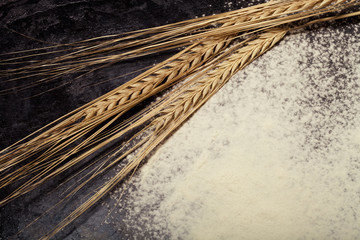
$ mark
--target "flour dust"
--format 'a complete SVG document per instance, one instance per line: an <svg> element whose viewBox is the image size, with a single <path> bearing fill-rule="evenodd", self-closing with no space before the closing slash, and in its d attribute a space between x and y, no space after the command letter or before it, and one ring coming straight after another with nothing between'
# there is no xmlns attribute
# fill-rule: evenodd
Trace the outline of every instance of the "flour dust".
<svg viewBox="0 0 360 240"><path fill-rule="evenodd" d="M113 192L111 197L117 201L117 211L112 213L107 222L116 226L126 239L346 239L360 239L360 61L359 25L351 24L352 34L348 33L346 27L335 26L290 34L277 46L239 73L171 137L164 143L134 177L130 184L132 192L121 197L120 191ZM118 222L116 214L123 217Z"/></svg>

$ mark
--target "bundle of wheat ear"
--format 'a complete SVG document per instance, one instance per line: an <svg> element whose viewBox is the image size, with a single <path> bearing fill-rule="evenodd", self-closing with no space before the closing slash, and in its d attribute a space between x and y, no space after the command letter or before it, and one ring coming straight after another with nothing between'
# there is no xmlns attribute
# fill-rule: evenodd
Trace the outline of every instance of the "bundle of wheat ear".
<svg viewBox="0 0 360 240"><path fill-rule="evenodd" d="M49 124L22 140L1 151L0 160L0 189L16 186L12 191L0 200L0 206L8 203L14 199L33 190L48 180L73 168L83 166L80 171L89 170L89 174L85 175L61 202L75 194L118 164L122 163L120 171L89 195L82 204L42 238L49 239L95 204L126 177L135 172L139 165L156 147L185 121L229 80L238 71L242 69L271 48L285 36L287 32L320 22L355 16L360 13L354 10L360 2L355 0L276 0L234 11L163 26L116 35L99 37L78 42L19 52L9 54L2 64L9 65L8 69L0 71L0 76L7 81L15 81L38 76L38 81L30 85L18 85L15 90L21 91L56 79L67 74L79 73L80 76L121 61L183 47L177 54L158 64L121 86ZM164 92L161 98L132 116L127 113L140 103L160 92ZM9 94L14 88L2 90L0 94ZM128 154L133 154L133 158L127 158ZM102 150L107 154L101 155ZM346 15L342 11L347 10ZM111 151L107 151L110 145Z"/></svg>

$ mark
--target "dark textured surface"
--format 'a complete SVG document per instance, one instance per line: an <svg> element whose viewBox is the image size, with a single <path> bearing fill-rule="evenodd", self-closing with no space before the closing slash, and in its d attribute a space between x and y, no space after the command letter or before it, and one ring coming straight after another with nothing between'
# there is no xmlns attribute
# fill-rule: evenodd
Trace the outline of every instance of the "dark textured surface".
<svg viewBox="0 0 360 240"><path fill-rule="evenodd" d="M224 12L250 3L245 1L234 2L230 1L204 0L195 1L187 0L165 0L99 1L77 0L70 1L52 0L27 0L17 1L6 0L0 2L0 53L47 46L47 44L29 39L11 31L10 29L39 40L54 43L66 43L98 36L117 33L160 25L210 14ZM167 56L156 56L112 66L75 81L69 76L36 88L0 96L0 149L20 139L42 126L118 86L134 75L90 87L87 86L157 62ZM344 31L347 35L343 39L350 39L351 33L356 34L354 26L358 24L358 20L353 19L325 25L325 27L331 26L329 39L334 39L333 45L338 47L336 58L330 50L326 55L320 51L320 55L326 56L325 60L315 54L319 47L329 43L326 37L319 38L316 28L298 41L295 47L290 44L285 47L299 49L312 47L310 52L300 58L298 63L303 77L310 80L299 83L304 85L298 92L309 94L294 101L302 107L296 112L293 107L286 111L290 114L295 111L291 117L300 119L304 110L310 108L314 114L314 118L298 126L306 132L306 138L303 145L311 149L309 155L323 151L329 143L327 134L340 126L336 121L344 116L350 116L345 122L353 121L355 114L349 115L346 104L335 105L327 128L323 127L328 119L323 120L322 112L331 108L333 102L340 102L346 99L343 89L348 89L347 94L351 93L350 89L358 89L358 85L347 84L347 79L338 72L351 68L342 64L345 52L341 48L342 44L336 42L336 33ZM8 239L63 198L59 193L72 184L76 184L76 178L58 190L54 190L65 175L54 179L40 188L14 201L0 209L0 239ZM132 230L122 228L122 214L116 216L117 224L102 224L108 213L113 211L112 206L118 206L113 202L118 200L107 197L99 204L57 235L55 239L132 239L132 231L141 231L134 226ZM41 236L62 220L72 209L80 203L87 192L85 190L65 204L40 220L17 237L21 239L35 239ZM255 86L255 98L264 95L271 100L271 96L277 94L276 85ZM335 76L329 88L322 87L320 79L328 79ZM51 89L65 83L65 86L46 93L38 97L26 99L31 96ZM269 78L264 84L270 79L272 65L264 73L263 79ZM315 71L307 74L312 65L312 69L329 69L324 73ZM331 90L335 90L338 95L326 94ZM287 56L287 63L291 62L291 57ZM351 94L355 99L359 95ZM319 89L326 89L320 93ZM354 66L359 63L354 61ZM305 160L311 162L311 158ZM108 174L104 179L112 175ZM333 100L335 95L337 101Z"/></svg>
<svg viewBox="0 0 360 240"><path fill-rule="evenodd" d="M228 1L208 0L195 1L191 0L132 0L128 1L66 0L5 0L0 2L0 53L4 53L47 46L53 43L67 43L98 36L123 32L151 27L226 11L250 4L246 1L240 1L228 4ZM48 123L116 87L131 78L133 75L94 86L89 85L126 73L159 61L167 56L156 56L151 58L139 59L114 66L91 74L76 81L69 77L64 77L55 81L22 91L13 91L9 94L0 96L0 145L1 149L19 140ZM52 191L63 177L55 179L33 192L10 203L0 209L0 239L6 239L15 234L33 220L55 204L60 198ZM63 239L119 239L124 238L122 233L108 225L97 227L104 219L104 215L100 205L58 234L56 238ZM30 239L38 237L47 232L50 227L61 221L71 209L72 204L67 204L62 209L43 219L16 237L22 239ZM16 83L8 83L1 86L7 88L16 86ZM73 206L81 200L71 199ZM43 92L47 92L37 97L32 96ZM0 194L2 195L11 190L7 189ZM29 82L37 79L28 79ZM7 57L1 56L2 60ZM128 237L132 234L127 232ZM21 36L20 33L28 37Z"/></svg>

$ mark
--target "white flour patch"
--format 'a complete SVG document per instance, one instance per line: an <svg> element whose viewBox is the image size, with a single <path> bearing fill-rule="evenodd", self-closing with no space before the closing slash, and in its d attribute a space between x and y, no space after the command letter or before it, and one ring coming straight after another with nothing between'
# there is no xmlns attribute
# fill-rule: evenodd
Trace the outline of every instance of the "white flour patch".
<svg viewBox="0 0 360 240"><path fill-rule="evenodd" d="M282 42L238 74L169 139L141 169L133 179L131 184L135 190L121 199L118 192L113 193L112 198L118 199L120 211L126 216L121 221L109 220L129 239L157 239L161 238L180 239L360 239L360 68L360 56L359 27L353 24L354 34L347 34L345 28L328 28L288 35Z"/></svg>

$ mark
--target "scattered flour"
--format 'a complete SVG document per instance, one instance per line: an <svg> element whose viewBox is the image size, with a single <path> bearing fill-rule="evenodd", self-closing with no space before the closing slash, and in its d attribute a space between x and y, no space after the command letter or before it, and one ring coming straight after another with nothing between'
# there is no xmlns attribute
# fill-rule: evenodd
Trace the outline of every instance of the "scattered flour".
<svg viewBox="0 0 360 240"><path fill-rule="evenodd" d="M360 63L360 46L359 35L360 25L352 23L353 33L348 33L345 27L336 26L295 33L288 36L277 46L239 73L170 138L157 151L132 180L132 192L121 197L116 190L111 197L118 200L118 215L123 217L118 222L116 215L109 220L128 239L331 239L360 239Z"/></svg>

